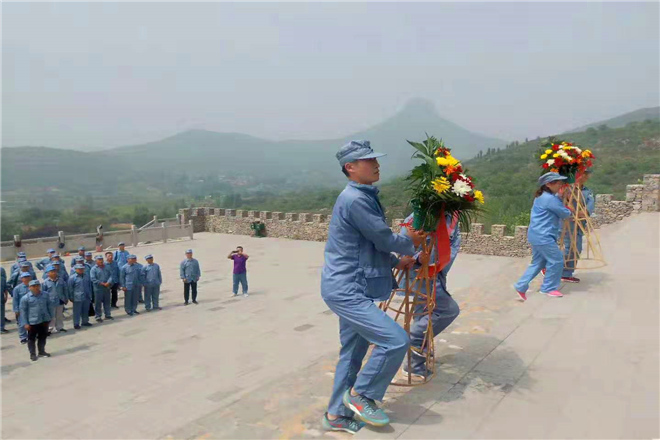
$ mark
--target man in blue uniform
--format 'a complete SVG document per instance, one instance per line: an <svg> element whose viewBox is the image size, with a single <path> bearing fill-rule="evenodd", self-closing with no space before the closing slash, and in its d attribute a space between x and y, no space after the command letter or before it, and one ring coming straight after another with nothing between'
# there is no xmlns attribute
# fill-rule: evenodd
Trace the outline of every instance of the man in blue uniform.
<svg viewBox="0 0 660 440"><path fill-rule="evenodd" d="M435 283L435 307L431 315L432 326L435 337L444 330L458 317L460 310L458 305L448 292L447 287L447 275L453 264L460 249L461 238L458 218L447 215L446 224L450 240L450 261L442 270L437 273ZM414 321L410 329L411 346L418 349L412 351L412 356L410 360L411 376L425 377L428 372L426 366L426 356L421 352L429 317L425 312L425 304L421 303L416 306ZM415 262L414 269L410 271L410 281L415 278L419 269L424 262L424 258L417 257ZM408 373L408 359L404 359L402 368L404 373ZM434 264L437 253L433 252L429 257L429 263ZM415 215L411 215L406 219L405 224L412 224ZM420 283L421 293L426 294L426 288L425 283ZM401 280L400 288L405 288L405 279ZM406 233L406 228L402 227L402 233ZM427 237L429 242L433 237ZM434 366L429 366L430 370Z"/></svg>
<svg viewBox="0 0 660 440"><path fill-rule="evenodd" d="M92 298L92 286L90 277L85 272L85 266L80 260L73 266L75 273L68 279L69 294L69 298L73 303L73 317L74 329L81 329L81 321L83 326L93 326L89 322L89 308Z"/></svg>
<svg viewBox="0 0 660 440"><path fill-rule="evenodd" d="M183 260L180 265L180 277L184 284L184 305L189 305L189 299L190 291L192 288L192 302L197 305L197 283L201 276L201 271L199 263L196 259L193 258L193 252L191 248L186 251L186 259Z"/></svg>
<svg viewBox="0 0 660 440"><path fill-rule="evenodd" d="M119 266L115 260L114 262L114 253L109 251L105 253L106 259L105 265L108 266L111 270L114 282L111 287L111 308L118 309L117 303L118 301L118 291L119 287L120 271Z"/></svg>
<svg viewBox="0 0 660 440"><path fill-rule="evenodd" d="M30 273L31 279L37 279L36 274L30 270L31 268L27 261L22 261L20 265L20 269L12 273L9 279L8 286L9 291L12 292L15 287L21 284L21 277L24 272Z"/></svg>
<svg viewBox="0 0 660 440"><path fill-rule="evenodd" d="M43 258L43 259L36 263L36 267L40 270L45 271L46 267L50 264L52 257L56 252L55 249L50 248L52 249L48 249L47 253L47 257Z"/></svg>
<svg viewBox="0 0 660 440"><path fill-rule="evenodd" d="M30 292L21 300L20 309L20 313L21 321L19 325L23 326L28 335L28 341L27 343L31 361L37 361L37 346L38 348L38 357L50 357L50 354L45 351L46 342L48 334L49 323L52 317L49 302L47 295L41 292L41 286L39 280L32 280L29 284ZM35 339L37 343L35 348Z"/></svg>
<svg viewBox="0 0 660 440"><path fill-rule="evenodd" d="M95 260L93 258L93 253L89 251L88 250L85 254L84 264L88 266L90 266L89 267L90 272L92 268L96 266Z"/></svg>
<svg viewBox="0 0 660 440"><path fill-rule="evenodd" d="M159 304L160 286L162 283L162 277L159 265L154 262L152 255L147 255L145 258L148 264L142 268L142 278L144 285L145 307L147 311L151 311L153 303L153 310L161 310Z"/></svg>
<svg viewBox="0 0 660 440"><path fill-rule="evenodd" d="M323 416L322 423L325 429L355 433L363 426L353 416L376 427L389 424L389 418L377 405L375 401L382 400L387 388L400 366L410 343L407 333L373 302L386 299L394 286L392 267L403 268L412 266L415 246L422 244L423 235L413 232L408 235L394 234L386 223L384 211L378 197L379 190L371 184L379 181L379 166L377 158L384 155L372 150L369 141L352 141L340 149L336 156L343 172L351 180L338 198L334 207L330 224L321 284L321 295L328 306L339 318L341 350L335 373L334 385L327 413ZM362 363L370 344L374 344L372 355L363 368ZM399 259L392 252L407 256Z"/></svg>
<svg viewBox="0 0 660 440"><path fill-rule="evenodd" d="M19 271L21 263L28 260L25 252L18 252L16 262L12 265L10 269L10 273L15 273L13 272ZM31 267L31 263L29 263L30 265Z"/></svg>
<svg viewBox="0 0 660 440"><path fill-rule="evenodd" d="M111 314L110 287L114 282L110 268L105 265L104 262L103 256L97 255L95 259L97 265L91 270L90 275L93 286L94 300L94 306L96 313L96 321L100 323L103 322L102 315L104 311L106 320L114 320Z"/></svg>
<svg viewBox="0 0 660 440"><path fill-rule="evenodd" d="M48 277L43 284L43 291L49 298L50 309L52 320L50 324L50 331L54 333L67 331L64 327L64 307L68 302L69 295L67 282L59 276L59 272L57 264L52 264L46 268Z"/></svg>
<svg viewBox="0 0 660 440"><path fill-rule="evenodd" d="M125 250L125 243L121 241L118 245L119 250L115 250L113 256L114 260L117 264L120 270L123 265L127 264L128 260L129 252Z"/></svg>
<svg viewBox="0 0 660 440"><path fill-rule="evenodd" d="M577 235L576 239L577 255L571 254L571 234L566 234L564 238L564 250L565 266L563 271L561 280L565 282L574 283L579 283L580 279L573 276L575 269L575 262L579 258L582 251L583 243L583 232L581 228L577 228ZM585 186L593 170L588 169L576 179L576 184L580 187L588 216L592 216L595 209L595 197L592 191ZM569 231L574 231L574 222L570 221Z"/></svg>
<svg viewBox="0 0 660 440"><path fill-rule="evenodd" d="M138 300L137 293L140 285L141 277L141 268L136 263L136 255L129 255L127 264L120 269L120 288L124 293L125 301L124 305L125 311L129 316L138 315L139 313L137 310Z"/></svg>
<svg viewBox="0 0 660 440"><path fill-rule="evenodd" d="M24 327L19 324L20 320L20 303L23 297L27 295L30 291L29 286L29 282L33 280L32 275L28 272L24 272L20 274L21 284L14 287L12 295L13 298L12 303L12 310L14 311L17 322L20 343L25 344L27 341L27 332Z"/></svg>
<svg viewBox="0 0 660 440"><path fill-rule="evenodd" d="M76 259L81 256L84 260L85 254L85 247L81 245L78 249L78 254L72 257L71 264L70 262L71 272L75 273L74 267L77 263L76 264Z"/></svg>

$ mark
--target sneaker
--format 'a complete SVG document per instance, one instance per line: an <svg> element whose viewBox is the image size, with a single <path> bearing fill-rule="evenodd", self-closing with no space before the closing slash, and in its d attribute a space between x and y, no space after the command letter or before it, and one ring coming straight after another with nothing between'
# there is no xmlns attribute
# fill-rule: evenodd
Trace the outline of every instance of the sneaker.
<svg viewBox="0 0 660 440"><path fill-rule="evenodd" d="M563 297L563 295L560 291L556 290L550 292L546 292L540 291L540 293L550 297Z"/></svg>
<svg viewBox="0 0 660 440"><path fill-rule="evenodd" d="M59 332L67 332L67 330L63 328L61 329L56 330Z"/></svg>
<svg viewBox="0 0 660 440"><path fill-rule="evenodd" d="M187 302L184 303L185 307L186 306L190 304Z"/></svg>
<svg viewBox="0 0 660 440"><path fill-rule="evenodd" d="M75 324L74 329L78 330L82 328L81 327L80 325L76 325Z"/></svg>
<svg viewBox="0 0 660 440"><path fill-rule="evenodd" d="M246 299L249 295L246 293L242 295L244 296L242 297L246 297Z"/></svg>
<svg viewBox="0 0 660 440"><path fill-rule="evenodd" d="M374 400L365 397L360 395L356 396L352 396L349 389L343 394L343 401L344 405L355 413L357 418L368 424L375 426L384 426L390 423L389 418L382 409L378 408Z"/></svg>
<svg viewBox="0 0 660 440"><path fill-rule="evenodd" d="M96 318L96 322L101 323L103 322L103 319L101 318Z"/></svg>
<svg viewBox="0 0 660 440"><path fill-rule="evenodd" d="M141 313L137 311L134 311L133 314L138 315Z"/></svg>
<svg viewBox="0 0 660 440"><path fill-rule="evenodd" d="M88 322L87 323L83 323L82 326L89 327L93 326L94 325Z"/></svg>
<svg viewBox="0 0 660 440"><path fill-rule="evenodd" d="M106 316L105 319L108 320L114 320L114 317L110 316Z"/></svg>
<svg viewBox="0 0 660 440"><path fill-rule="evenodd" d="M23 345L27 344L28 340L27 339L23 339L19 341L21 342L20 343Z"/></svg>
<svg viewBox="0 0 660 440"><path fill-rule="evenodd" d="M39 353L39 355L37 356L42 357L51 357L51 354L44 351L45 352Z"/></svg>
<svg viewBox="0 0 660 440"><path fill-rule="evenodd" d="M333 420L328 419L326 412L323 417L321 422L324 429L328 431L341 431L353 434L357 433L365 424L352 418L340 416Z"/></svg>
<svg viewBox="0 0 660 440"><path fill-rule="evenodd" d="M5 329L0 329L0 333L3 334L9 333L9 331Z"/></svg>
<svg viewBox="0 0 660 440"><path fill-rule="evenodd" d="M31 354L30 357L31 361L37 361L38 359L37 355L35 354Z"/></svg>
<svg viewBox="0 0 660 440"><path fill-rule="evenodd" d="M418 370L413 367L412 368L413 371L410 372L410 376L416 377L419 378L424 379L426 378L426 374L427 372L425 368L422 367L422 368ZM409 374L408 369L408 364L405 360L402 366L402 371L406 376ZM428 373L431 373L430 370Z"/></svg>
<svg viewBox="0 0 660 440"><path fill-rule="evenodd" d="M231 296L236 297L238 296L238 293L232 293L234 294Z"/></svg>
<svg viewBox="0 0 660 440"><path fill-rule="evenodd" d="M579 283L580 281L580 279L575 277L563 277L562 276L561 281L569 283Z"/></svg>
<svg viewBox="0 0 660 440"><path fill-rule="evenodd" d="M526 301L527 300L526 293L525 293L518 291L517 292L517 293L519 297L522 301Z"/></svg>
<svg viewBox="0 0 660 440"><path fill-rule="evenodd" d="M193 304L197 304L199 303L195 300L193 300L192 302Z"/></svg>

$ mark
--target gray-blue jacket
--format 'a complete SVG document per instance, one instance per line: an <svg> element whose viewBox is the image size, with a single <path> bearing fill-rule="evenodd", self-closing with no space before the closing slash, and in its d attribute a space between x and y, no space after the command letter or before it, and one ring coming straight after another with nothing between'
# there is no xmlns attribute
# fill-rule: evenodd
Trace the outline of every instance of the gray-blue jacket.
<svg viewBox="0 0 660 440"><path fill-rule="evenodd" d="M69 293L69 300L76 302L80 302L86 300L92 301L92 286L90 277L86 274L80 275L77 272L70 277L68 281Z"/></svg>
<svg viewBox="0 0 660 440"><path fill-rule="evenodd" d="M180 267L180 278L185 280L187 282L197 282L201 275L201 270L198 262L195 258L190 259L186 259L181 262Z"/></svg>
<svg viewBox="0 0 660 440"><path fill-rule="evenodd" d="M325 262L322 273L321 286L321 296L327 300L339 300L361 295L374 300L384 300L389 296L393 287L392 269L399 261L392 251L403 255L414 255L413 241L407 236L394 234L386 222L384 210L378 198L378 188L371 185L363 185L351 181L338 197L334 207L329 227L328 240L325 249Z"/></svg>
<svg viewBox="0 0 660 440"><path fill-rule="evenodd" d="M93 286L94 292L104 292L110 288L101 285L100 283L110 283L111 286L115 282L113 279L111 269L106 265L99 267L98 265L91 269L90 275Z"/></svg>
<svg viewBox="0 0 660 440"><path fill-rule="evenodd" d="M30 292L29 287L22 283L13 289L12 297L13 295L12 304L12 310L15 312L20 312L20 303L22 298Z"/></svg>
<svg viewBox="0 0 660 440"><path fill-rule="evenodd" d="M119 280L120 287L125 288L131 290L137 288L141 285L141 270L140 266L136 263L132 264L129 263L121 267L120 272L120 282Z"/></svg>
<svg viewBox="0 0 660 440"><path fill-rule="evenodd" d="M117 262L113 260L113 262L111 263L105 262L105 265L109 267L111 270L114 283L115 284L119 283L120 277L120 267Z"/></svg>
<svg viewBox="0 0 660 440"><path fill-rule="evenodd" d="M58 278L54 281L49 278L45 280L42 284L42 292L48 294L50 303L54 307L60 305L67 304L69 297L68 285L62 278Z"/></svg>
<svg viewBox="0 0 660 440"><path fill-rule="evenodd" d="M159 265L155 263L151 264L148 264L143 267L142 272L143 276L142 277L144 285L149 286L158 286L162 284L162 277Z"/></svg>
<svg viewBox="0 0 660 440"><path fill-rule="evenodd" d="M130 255L128 251L124 250L125 251L121 251L118 249L114 251L113 256L114 262L116 262L119 268L119 269L128 263L128 256Z"/></svg>
<svg viewBox="0 0 660 440"><path fill-rule="evenodd" d="M27 324L32 325L40 324L46 322L50 322L52 318L48 295L43 292L36 296L31 292L30 292L22 298L20 305L20 325L23 326Z"/></svg>

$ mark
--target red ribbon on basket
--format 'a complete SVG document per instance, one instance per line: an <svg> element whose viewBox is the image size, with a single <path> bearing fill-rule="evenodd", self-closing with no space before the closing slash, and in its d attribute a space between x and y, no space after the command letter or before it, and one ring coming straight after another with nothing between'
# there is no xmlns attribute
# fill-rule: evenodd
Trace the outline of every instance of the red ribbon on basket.
<svg viewBox="0 0 660 440"><path fill-rule="evenodd" d="M443 208L440 215L440 219L437 224L435 232L431 233L431 238L436 240L436 244L435 248L436 254L435 264L429 264L429 277L435 277L451 260L451 248L448 229L446 224L444 208ZM452 233L458 223L458 214L456 211L452 218L451 229ZM411 219L409 222L400 224L401 227L411 228L413 220Z"/></svg>

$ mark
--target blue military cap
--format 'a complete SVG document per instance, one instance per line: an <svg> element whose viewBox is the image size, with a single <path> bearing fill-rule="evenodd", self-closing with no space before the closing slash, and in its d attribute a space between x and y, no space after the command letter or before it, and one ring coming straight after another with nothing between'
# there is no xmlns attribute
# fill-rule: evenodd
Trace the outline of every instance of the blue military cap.
<svg viewBox="0 0 660 440"><path fill-rule="evenodd" d="M85 252L85 256L91 256L94 254L90 251L86 251L88 252Z"/></svg>
<svg viewBox="0 0 660 440"><path fill-rule="evenodd" d="M84 261L84 258L79 256L79 257L74 258L74 261Z"/></svg>
<svg viewBox="0 0 660 440"><path fill-rule="evenodd" d="M85 251L85 247L84 246L80 246L78 249L78 251Z"/></svg>
<svg viewBox="0 0 660 440"><path fill-rule="evenodd" d="M149 255L145 256L145 260L152 259L153 259L153 257L150 253Z"/></svg>
<svg viewBox="0 0 660 440"><path fill-rule="evenodd" d="M336 153L336 157L342 167L347 163L358 160L376 158L385 156L387 154L376 152L370 147L370 141L366 140L353 140L340 148L340 150Z"/></svg>
<svg viewBox="0 0 660 440"><path fill-rule="evenodd" d="M22 252L18 252L17 255L19 257L26 257L26 253L21 251Z"/></svg>
<svg viewBox="0 0 660 440"><path fill-rule="evenodd" d="M54 261L50 263L52 264L50 265L55 266L59 266L61 265L61 261Z"/></svg>
<svg viewBox="0 0 660 440"><path fill-rule="evenodd" d="M38 279L34 279L36 280L33 280L29 282L29 286L41 285L40 281Z"/></svg>
<svg viewBox="0 0 660 440"><path fill-rule="evenodd" d="M57 270L53 264L51 264L46 267L46 272L51 272L49 271Z"/></svg>
<svg viewBox="0 0 660 440"><path fill-rule="evenodd" d="M51 248L47 250L47 253L54 253L56 252L55 249Z"/></svg>
<svg viewBox="0 0 660 440"><path fill-rule="evenodd" d="M539 177L538 181L538 185L539 187L558 180L566 180L567 178L566 176L562 176L556 172L548 172Z"/></svg>
<svg viewBox="0 0 660 440"><path fill-rule="evenodd" d="M21 278L28 277L32 277L31 273L27 272L22 272L19 277Z"/></svg>
<svg viewBox="0 0 660 440"><path fill-rule="evenodd" d="M97 255L95 258L95 260L103 260L103 256L101 255Z"/></svg>
<svg viewBox="0 0 660 440"><path fill-rule="evenodd" d="M130 254L128 257L128 259L137 259L137 256L133 254Z"/></svg>
<svg viewBox="0 0 660 440"><path fill-rule="evenodd" d="M119 242L118 245L119 246L125 245L125 243L123 242Z"/></svg>
<svg viewBox="0 0 660 440"><path fill-rule="evenodd" d="M193 252L193 250L191 249L189 249L184 253L188 254L192 254Z"/></svg>
<svg viewBox="0 0 660 440"><path fill-rule="evenodd" d="M85 269L85 266L81 264L76 264L74 267L74 269Z"/></svg>
<svg viewBox="0 0 660 440"><path fill-rule="evenodd" d="M19 256L18 258L18 262L23 262L27 261L27 260L26 256Z"/></svg>

